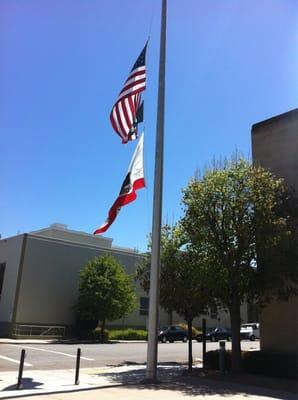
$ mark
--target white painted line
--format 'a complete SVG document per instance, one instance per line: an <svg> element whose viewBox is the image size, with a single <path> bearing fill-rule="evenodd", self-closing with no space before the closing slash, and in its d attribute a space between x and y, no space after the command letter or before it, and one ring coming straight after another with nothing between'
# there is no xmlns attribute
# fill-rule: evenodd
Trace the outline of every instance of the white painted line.
<svg viewBox="0 0 298 400"><path fill-rule="evenodd" d="M20 360L13 359L5 356L1 356L0 354L0 358L8 361L12 361L11 362L19 364L20 362ZM32 366L32 364L25 362L24 361L24 366Z"/></svg>
<svg viewBox="0 0 298 400"><path fill-rule="evenodd" d="M47 350L34 347L21 345L13 345L13 344L10 346L20 347L24 348L29 349L46 352L63 355L66 356L73 358L76 358L76 355L69 354L62 352L50 350ZM91 358L83 357L82 356L79 358L90 361L94 361L95 360Z"/></svg>

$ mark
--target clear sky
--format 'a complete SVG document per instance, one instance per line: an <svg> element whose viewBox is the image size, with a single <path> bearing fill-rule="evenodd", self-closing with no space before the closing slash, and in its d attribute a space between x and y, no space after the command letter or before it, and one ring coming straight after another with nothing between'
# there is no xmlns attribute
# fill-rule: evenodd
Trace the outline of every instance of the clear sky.
<svg viewBox="0 0 298 400"><path fill-rule="evenodd" d="M148 78L145 96L145 170L148 189L139 191L137 201L123 208L106 236L114 238L114 245L136 248L143 251L146 247L147 235L151 231L158 68L161 0L0 0L0 129L1 161L0 233L5 237L46 227L55 222L65 223L72 229L92 233L106 218L108 210L117 197L136 143L123 144L110 126L109 113L125 79L150 33L147 64ZM181 192L197 168L201 169L213 159L231 155L236 148L244 155L250 157L251 145L250 130L252 124L297 107L298 61L298 0L168 0L168 13L166 83L165 142L163 221L177 220L181 213Z"/></svg>

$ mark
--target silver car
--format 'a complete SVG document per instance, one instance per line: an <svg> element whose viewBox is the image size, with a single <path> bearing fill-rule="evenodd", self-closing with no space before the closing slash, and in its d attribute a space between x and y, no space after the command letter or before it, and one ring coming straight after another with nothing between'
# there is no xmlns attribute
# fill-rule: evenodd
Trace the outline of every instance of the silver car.
<svg viewBox="0 0 298 400"><path fill-rule="evenodd" d="M241 339L245 339L253 341L258 338L260 338L259 323L249 323L245 324L242 324L241 326L240 335Z"/></svg>

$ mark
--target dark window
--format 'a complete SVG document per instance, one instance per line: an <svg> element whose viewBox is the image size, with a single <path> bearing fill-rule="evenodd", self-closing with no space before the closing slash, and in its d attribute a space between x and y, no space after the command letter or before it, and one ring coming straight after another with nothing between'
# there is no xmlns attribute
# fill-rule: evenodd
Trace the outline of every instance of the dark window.
<svg viewBox="0 0 298 400"><path fill-rule="evenodd" d="M147 297L141 297L140 300L140 315L148 315L149 307L149 298Z"/></svg>
<svg viewBox="0 0 298 400"><path fill-rule="evenodd" d="M2 290L3 286L4 276L5 271L6 263L1 263L0 266L0 301L1 299Z"/></svg>

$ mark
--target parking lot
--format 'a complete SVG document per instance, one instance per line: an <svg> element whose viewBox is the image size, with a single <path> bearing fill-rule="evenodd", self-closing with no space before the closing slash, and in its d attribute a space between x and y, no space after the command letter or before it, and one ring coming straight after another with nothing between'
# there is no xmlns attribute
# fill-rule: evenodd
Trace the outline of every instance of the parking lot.
<svg viewBox="0 0 298 400"><path fill-rule="evenodd" d="M147 346L146 342L99 344L61 344L53 343L49 344L36 342L34 343L0 343L0 372L17 370L20 358L21 349L26 349L26 356L24 368L28 370L49 370L74 368L76 360L76 353L78 348L81 348L81 368L90 368L124 364L126 363L131 364L136 363L140 364L146 362ZM186 343L178 342L173 343L159 343L158 348L159 363L164 363L177 362L182 363L187 361L188 348ZM202 344L193 340L193 357L195 362L202 358ZM241 341L242 350L259 350L259 341ZM207 351L218 349L220 343L216 343L207 342ZM231 342L226 342L226 349L231 349Z"/></svg>

